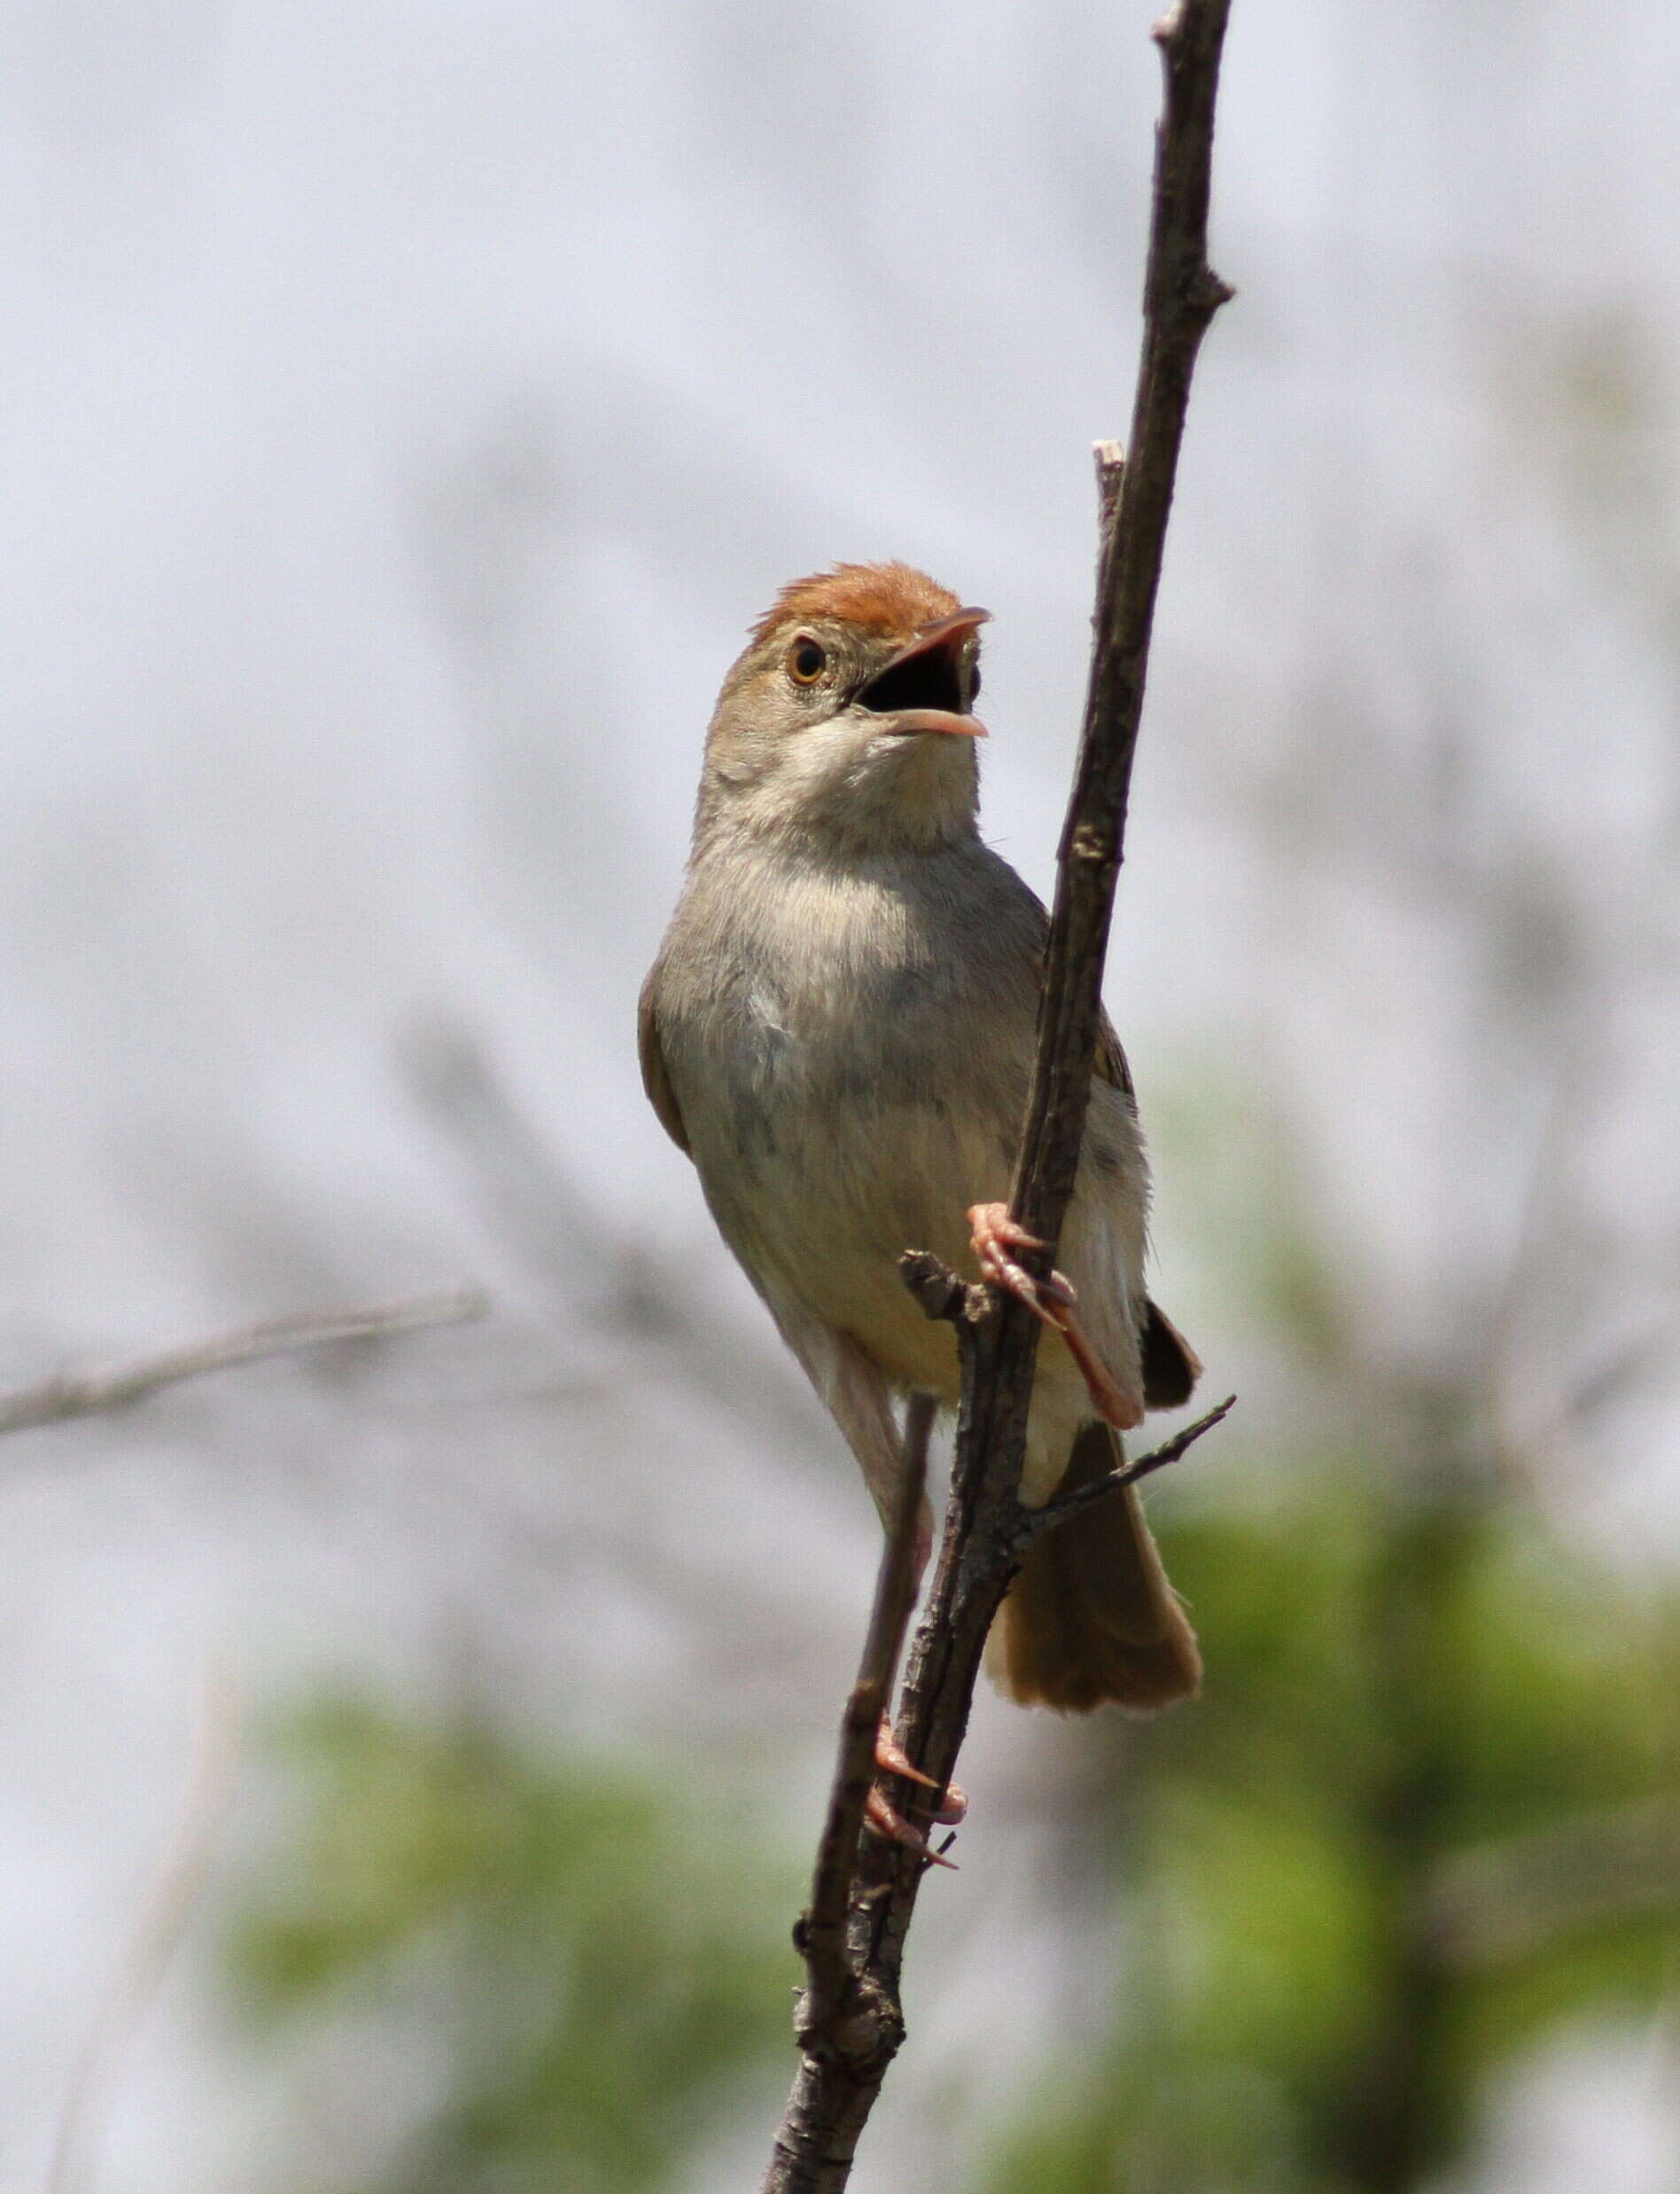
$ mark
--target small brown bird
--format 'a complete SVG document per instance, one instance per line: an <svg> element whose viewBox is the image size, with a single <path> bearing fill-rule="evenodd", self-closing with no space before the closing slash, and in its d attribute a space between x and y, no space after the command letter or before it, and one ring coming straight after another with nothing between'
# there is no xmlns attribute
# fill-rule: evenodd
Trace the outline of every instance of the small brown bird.
<svg viewBox="0 0 1680 2194"><path fill-rule="evenodd" d="M1010 1253L1029 1246L1006 1212L1033 1054L1046 917L1036 896L977 832L978 628L987 618L907 565L844 565L785 587L726 678L708 735L689 864L680 901L640 1000L643 1083L663 1124L695 1163L717 1224L851 1444L882 1513L889 1513L900 1448L891 1401L917 1389L954 1406L959 1376L953 1329L926 1319L898 1279L898 1256L918 1247L1023 1295L1045 1320L1021 1496L1031 1505L1116 1467L1119 1431L1187 1398L1202 1367L1143 1287L1147 1175L1130 1074L1105 1019L1077 1183L1060 1245L1068 1276L1036 1285ZM1036 1546L1004 1604L988 1655L995 1676L1016 1700L1083 1711L1106 1700L1147 1711L1196 1691L1201 1660L1132 1490L1081 1513Z"/></svg>

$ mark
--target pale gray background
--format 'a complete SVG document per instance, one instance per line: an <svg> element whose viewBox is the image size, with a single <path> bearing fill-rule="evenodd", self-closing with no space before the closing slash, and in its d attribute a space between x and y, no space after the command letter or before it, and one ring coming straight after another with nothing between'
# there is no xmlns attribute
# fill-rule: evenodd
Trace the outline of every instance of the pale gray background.
<svg viewBox="0 0 1680 2194"><path fill-rule="evenodd" d="M635 1079L632 1008L681 864L701 727L742 628L782 580L838 557L901 555L986 605L991 836L1044 886L1077 719L1091 582L1090 440L1125 424L1156 73L1145 5L214 4L51 1L0 15L6 660L0 680L0 1369L10 1382L261 1316L483 1280L499 1319L347 1365L245 1371L120 1420L17 1436L2 1455L0 2185L39 2186L68 2071L179 1806L207 1661L259 1702L315 1673L367 1671L439 1698L468 1666L543 1733L607 1730L786 1775L787 1823L805 1836L873 1561L873 1519L832 1438L785 1377ZM1223 1195L1322 1233L1341 1285L1396 1361L1493 1355L1495 1404L1634 1560L1675 1544L1676 1364L1657 1347L1676 1309L1676 721L1680 15L1647 3L1236 0L1217 163L1215 261L1242 292L1207 346L1176 510L1108 995L1160 1123L1162 1294L1279 1450L1309 1405L1250 1333L1217 1225ZM1054 1798L1077 1735L984 1703L967 1776L992 1824L921 1931L912 2051L892 2079L859 2194L929 2179L936 2117L984 2135L1001 1995L1015 2050L1077 2011ZM102 2184L139 2194L259 2194L301 2153L323 2187L374 2159L424 2071L322 2043L310 2077L275 2089L220 2035L198 1930L134 2043L109 2109ZM1665 2194L1680 2175L1662 2039L1588 2036L1489 2138L1489 2186ZM464 1041L595 1217L565 1234L438 1111L442 1040ZM750 1423L627 1326L598 1227L655 1256L739 1349ZM1205 1170L1171 1122L1204 1085L1226 1093L1230 1132ZM1573 1387L1631 1349L1639 1368L1595 1414L1568 1418ZM228 1836L261 1832L258 1778Z"/></svg>

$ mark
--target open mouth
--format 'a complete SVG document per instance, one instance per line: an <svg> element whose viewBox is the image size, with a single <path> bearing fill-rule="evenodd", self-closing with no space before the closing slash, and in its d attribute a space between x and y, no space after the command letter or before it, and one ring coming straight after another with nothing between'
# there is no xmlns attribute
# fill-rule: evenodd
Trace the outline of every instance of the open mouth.
<svg viewBox="0 0 1680 2194"><path fill-rule="evenodd" d="M883 727L896 734L944 733L981 737L984 727L970 714L964 693L962 651L978 626L987 620L987 612L968 607L922 629L856 696L856 705L891 720Z"/></svg>
<svg viewBox="0 0 1680 2194"><path fill-rule="evenodd" d="M957 661L946 648L937 648L892 663L858 695L859 704L876 713L894 713L908 710L928 710L955 714L966 712Z"/></svg>

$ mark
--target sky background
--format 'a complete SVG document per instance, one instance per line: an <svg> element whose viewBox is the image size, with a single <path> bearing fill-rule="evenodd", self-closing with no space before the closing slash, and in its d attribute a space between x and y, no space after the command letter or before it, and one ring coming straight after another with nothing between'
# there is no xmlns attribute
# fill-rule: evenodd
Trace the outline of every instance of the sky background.
<svg viewBox="0 0 1680 2194"><path fill-rule="evenodd" d="M1144 5L657 5L24 4L0 18L4 613L0 732L0 1373L8 1385L266 1317L482 1284L491 1319L345 1361L236 1373L128 1415L12 1436L0 1479L0 1959L14 2012L0 2072L0 2183L40 2186L71 2071L182 1803L207 1666L250 1704L349 1671L433 1701L470 1683L556 1742L582 1732L775 1777L789 1836L802 1848L869 1587L875 1527L847 1458L795 1383L637 1085L634 1000L678 886L705 717L743 629L785 580L839 559L903 556L987 607L986 835L1046 891L1082 693L1093 549L1090 443L1128 418L1157 71ZM1546 1498L1631 1565L1671 1562L1680 1534L1677 969L1680 18L1650 6L1235 0L1221 105L1211 256L1239 292L1204 348L1173 517L1108 987L1158 1152L1158 1294L1280 1456L1319 1402L1256 1335L1227 1225L1310 1230L1373 1353L1399 1370L1476 1366L1504 1435L1544 1460ZM982 2098L1001 2003L1029 2037L1072 1985L1053 1814L1078 1735L984 1701L964 1779L998 1829L919 1926L916 2047L894 2076L859 2193L927 2182L929 2114ZM258 2194L288 2089L224 2042L196 1935L127 2050L102 2113L103 2183L137 2194ZM1583 2142L1602 2194L1668 2194L1674 2140L1637 2047L1592 2035L1552 2075L1490 2184L1537 2194L1578 2183ZM405 2105L393 2069L335 2062L324 2042L306 2137L323 2187L365 2165ZM650 1345L625 1306L649 1285L682 1306L689 1342ZM253 1766L226 1830L230 1853L261 1837L267 1795Z"/></svg>

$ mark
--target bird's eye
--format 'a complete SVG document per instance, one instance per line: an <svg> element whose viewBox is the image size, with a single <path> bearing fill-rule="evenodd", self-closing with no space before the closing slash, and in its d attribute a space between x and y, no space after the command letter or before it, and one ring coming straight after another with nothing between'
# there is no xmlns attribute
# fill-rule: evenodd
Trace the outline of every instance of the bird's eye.
<svg viewBox="0 0 1680 2194"><path fill-rule="evenodd" d="M827 652L818 642L806 634L794 641L787 659L788 673L795 682L804 685L813 685L821 676L828 665Z"/></svg>

